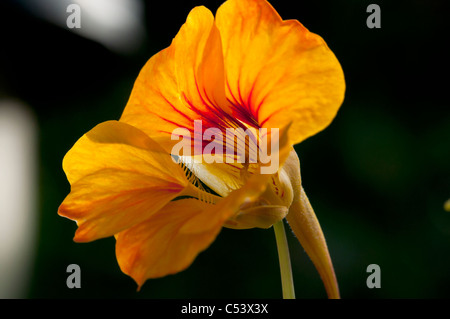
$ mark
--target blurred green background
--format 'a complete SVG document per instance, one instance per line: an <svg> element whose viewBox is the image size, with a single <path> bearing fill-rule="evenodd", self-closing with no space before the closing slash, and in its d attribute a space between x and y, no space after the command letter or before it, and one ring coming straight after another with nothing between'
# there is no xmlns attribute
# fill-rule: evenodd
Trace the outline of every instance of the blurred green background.
<svg viewBox="0 0 450 319"><path fill-rule="evenodd" d="M296 146L301 162L303 184L325 233L343 298L448 298L450 281L450 213L443 210L443 204L450 196L450 117L448 91L448 29L446 1L270 1L284 19L298 19L311 31L322 36L341 62L346 78L347 88L345 101L334 122L324 131ZM201 253L190 268L175 275L148 281L138 293L134 281L120 271L115 257L113 237L86 244L77 244L72 241L76 223L57 216L57 209L70 189L61 166L62 158L79 137L100 122L119 118L140 69L153 54L168 46L191 9L197 5L204 5L214 12L223 1L140 1L143 26L138 45L121 52L95 40L89 39L45 18L26 1L3 1L0 5L0 100L16 99L29 108L36 124L37 157L36 206L29 213L33 222L29 266L23 288L13 294L3 289L4 298L281 298L279 270L273 230L223 230L209 249ZM325 298L326 294L316 270L290 231L289 239L297 298ZM381 29L368 29L366 7L373 2L381 6ZM81 268L81 289L69 289L66 285L68 264L78 264ZM367 289L368 264L378 264L381 268L381 289ZM16 276L0 268L3 278ZM63 22L69 14L63 9L60 13ZM11 241L7 246L14 250L17 242ZM9 149L0 149L0 154L7 154Z"/></svg>

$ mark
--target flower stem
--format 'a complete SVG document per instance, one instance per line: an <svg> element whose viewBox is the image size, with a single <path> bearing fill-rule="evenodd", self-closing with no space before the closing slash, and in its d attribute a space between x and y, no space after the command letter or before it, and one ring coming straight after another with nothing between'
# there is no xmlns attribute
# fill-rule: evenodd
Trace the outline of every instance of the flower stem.
<svg viewBox="0 0 450 319"><path fill-rule="evenodd" d="M275 233L276 240L279 259L282 287L283 299L295 299L295 295L291 265L289 252L287 239L285 233L284 222L285 221L281 220L273 225Z"/></svg>

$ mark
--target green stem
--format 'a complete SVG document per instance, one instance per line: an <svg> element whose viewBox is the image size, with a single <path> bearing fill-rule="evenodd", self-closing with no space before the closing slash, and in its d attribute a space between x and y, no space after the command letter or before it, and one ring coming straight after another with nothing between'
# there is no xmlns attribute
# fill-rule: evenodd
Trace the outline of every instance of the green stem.
<svg viewBox="0 0 450 319"><path fill-rule="evenodd" d="M289 252L287 239L285 233L284 222L285 221L281 220L273 225L274 230L277 244L281 276L282 287L283 299L295 299L295 295L291 265Z"/></svg>

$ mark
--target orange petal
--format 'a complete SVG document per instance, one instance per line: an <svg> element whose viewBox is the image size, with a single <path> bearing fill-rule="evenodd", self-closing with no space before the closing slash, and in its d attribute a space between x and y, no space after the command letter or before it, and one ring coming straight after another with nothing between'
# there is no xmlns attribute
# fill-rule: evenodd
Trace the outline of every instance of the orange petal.
<svg viewBox="0 0 450 319"><path fill-rule="evenodd" d="M128 123L138 128L156 140L162 136L162 144L168 143L165 150L170 151L172 142L170 142L170 135L175 128L182 127L191 128L196 115L191 109L180 100L175 71L174 46L170 46L156 54L146 63L135 82L134 86L127 104L121 117L120 121Z"/></svg>
<svg viewBox="0 0 450 319"><path fill-rule="evenodd" d="M188 267L199 253L208 247L220 231L222 223L210 223L205 231L193 232L182 232L183 226L192 219L207 214L214 214L214 205L204 203L194 199L184 199L172 202L163 208L161 212L147 220L132 227L116 235L116 255L121 270L132 277L137 283L141 287L147 279L160 277L181 271Z"/></svg>
<svg viewBox="0 0 450 319"><path fill-rule="evenodd" d="M203 120L205 129L209 127L220 127L219 123L224 119L227 103L225 95L223 61L220 35L214 24L214 18L211 12L204 7L196 7L190 13L185 23L169 47L153 56L146 64L140 73L133 88L130 98L120 120L139 128L165 146L166 150L170 151L175 142L170 141L171 134L177 128L187 128L192 134L194 129L194 120Z"/></svg>
<svg viewBox="0 0 450 319"><path fill-rule="evenodd" d="M78 227L74 240L79 241L88 241L110 236L148 218L184 190L189 184L181 167L173 162L169 154L165 153L158 145L139 130L125 123L110 121L98 125L78 140L71 150L67 153L63 161L63 167L71 186L71 191L59 208L58 213L63 216L77 221Z"/></svg>
<svg viewBox="0 0 450 319"><path fill-rule="evenodd" d="M147 279L160 277L181 271L188 267L202 250L206 249L216 237L226 220L235 215L243 204L253 202L265 190L267 183L271 176L258 174L251 178L241 189L234 191L214 205L205 203L194 199L182 199L170 203L149 219L116 235L116 253L119 264L123 272L131 276L137 283L140 288Z"/></svg>
<svg viewBox="0 0 450 319"><path fill-rule="evenodd" d="M223 55L220 35L214 23L214 18L211 12L203 6L192 9L186 21L173 41L176 62L175 66L178 84L181 96L190 106L199 110L201 114L206 115L212 111L222 112L222 110L214 106L226 107L227 103L225 97ZM218 117L218 114L211 114Z"/></svg>
<svg viewBox="0 0 450 319"><path fill-rule="evenodd" d="M291 178L291 182L294 192L294 199L286 218L290 226L308 255L311 259L319 273L325 286L329 298L340 298L339 290L337 281L332 263L323 233L317 218L301 185L300 168L300 164L296 152L292 151L283 168Z"/></svg>
<svg viewBox="0 0 450 319"><path fill-rule="evenodd" d="M192 199L178 200L170 203L146 221L139 224L116 235L117 242L116 247L116 252L119 264L123 272L133 277L140 287L147 279L159 277L178 272L188 267L199 253L210 245L224 224L238 213L241 208L256 201L266 189L272 175L258 173L251 176L241 188L233 191L213 205ZM280 159L283 163L289 153L290 148L287 144L287 135L283 133L280 142ZM252 218L259 221L259 225L270 227L267 223L267 219L274 220L273 215L263 211L262 218ZM249 223L250 219L243 219Z"/></svg>
<svg viewBox="0 0 450 319"><path fill-rule="evenodd" d="M235 116L239 118L243 114L251 114L260 126L270 128L282 128L292 121L291 144L296 144L322 130L332 121L344 98L345 83L342 69L337 59L321 37L308 31L302 24L295 20L283 20L269 3L263 0L228 0L217 10L216 23L222 38L226 76L227 97L235 104Z"/></svg>

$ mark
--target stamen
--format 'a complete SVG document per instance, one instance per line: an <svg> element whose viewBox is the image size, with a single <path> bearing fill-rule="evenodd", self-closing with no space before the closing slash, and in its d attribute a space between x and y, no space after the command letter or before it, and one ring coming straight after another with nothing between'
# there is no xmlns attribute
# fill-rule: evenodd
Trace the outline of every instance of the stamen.
<svg viewBox="0 0 450 319"><path fill-rule="evenodd" d="M205 190L202 183L201 182L195 174L190 170L188 168L184 163L180 163L181 166L190 184L191 184L203 191Z"/></svg>
<svg viewBox="0 0 450 319"><path fill-rule="evenodd" d="M189 182L190 187L185 190L186 195L197 199L205 203L211 204L215 204L221 197L217 195L212 193L213 191L202 182L184 163L180 162L180 164Z"/></svg>

